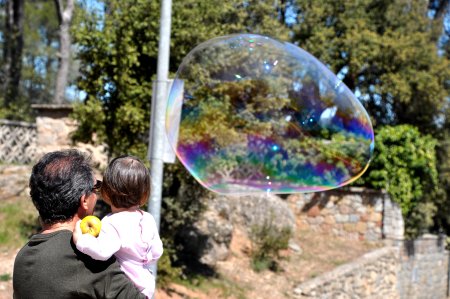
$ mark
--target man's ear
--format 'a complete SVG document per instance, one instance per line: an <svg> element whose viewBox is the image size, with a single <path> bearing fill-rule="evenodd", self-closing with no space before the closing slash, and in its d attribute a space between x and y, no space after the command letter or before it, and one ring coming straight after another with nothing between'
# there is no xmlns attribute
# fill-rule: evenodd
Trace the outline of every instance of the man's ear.
<svg viewBox="0 0 450 299"><path fill-rule="evenodd" d="M89 208L89 204L87 203L89 203L88 199L89 201L88 195L87 197L84 193L80 199L80 207L84 209L84 210L88 210Z"/></svg>

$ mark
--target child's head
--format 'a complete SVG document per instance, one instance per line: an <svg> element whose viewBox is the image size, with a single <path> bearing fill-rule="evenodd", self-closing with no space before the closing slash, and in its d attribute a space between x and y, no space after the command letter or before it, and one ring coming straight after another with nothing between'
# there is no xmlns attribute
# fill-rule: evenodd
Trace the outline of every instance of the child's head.
<svg viewBox="0 0 450 299"><path fill-rule="evenodd" d="M117 208L129 208L138 205L142 205L147 201L150 190L150 177L148 169L145 166L138 158L131 156L121 156L112 160L105 171L103 178L103 182L101 190L101 194L106 201Z"/></svg>

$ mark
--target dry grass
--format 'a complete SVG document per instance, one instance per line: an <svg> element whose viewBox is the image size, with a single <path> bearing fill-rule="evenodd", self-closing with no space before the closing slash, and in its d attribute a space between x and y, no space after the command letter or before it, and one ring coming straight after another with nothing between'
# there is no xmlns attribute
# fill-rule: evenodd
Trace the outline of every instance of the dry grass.
<svg viewBox="0 0 450 299"><path fill-rule="evenodd" d="M30 199L21 197L0 201L0 249L3 250L15 249L22 246L28 239L32 233L38 229L37 213Z"/></svg>

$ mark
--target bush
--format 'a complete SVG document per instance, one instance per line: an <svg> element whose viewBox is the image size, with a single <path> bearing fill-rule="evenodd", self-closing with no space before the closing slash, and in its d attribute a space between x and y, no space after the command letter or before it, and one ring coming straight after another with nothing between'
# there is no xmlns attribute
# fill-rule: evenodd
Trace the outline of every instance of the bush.
<svg viewBox="0 0 450 299"><path fill-rule="evenodd" d="M375 132L375 150L373 159L367 172L358 182L372 188L386 190L392 199L400 205L405 221L405 229L407 237L413 237L429 229L433 224L433 217L436 212L436 202L440 191L438 187L438 177L435 148L437 141L428 135L422 135L415 127L408 125L382 127Z"/></svg>
<svg viewBox="0 0 450 299"><path fill-rule="evenodd" d="M273 224L274 217L272 213L271 216L260 225L255 225L251 227L250 238L252 245L252 251L251 255L252 259L252 267L257 272L267 269L274 271L278 271L279 251L287 248L289 239L291 238L292 232L290 228L286 227L281 228Z"/></svg>
<svg viewBox="0 0 450 299"><path fill-rule="evenodd" d="M195 222L206 209L206 204L205 200L209 192L198 184L192 176L188 174L184 167L179 163L166 165L164 175L163 198L161 210L161 237L164 238L164 247L168 254L167 267L166 273L169 274L166 280L174 280L172 279L193 269L188 269L191 260L184 260L182 239L179 235L181 231Z"/></svg>

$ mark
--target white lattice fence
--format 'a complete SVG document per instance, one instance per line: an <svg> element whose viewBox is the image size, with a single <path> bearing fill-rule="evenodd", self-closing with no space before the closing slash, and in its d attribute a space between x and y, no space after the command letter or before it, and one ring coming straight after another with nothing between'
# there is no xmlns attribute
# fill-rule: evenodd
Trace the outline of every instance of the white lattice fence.
<svg viewBox="0 0 450 299"><path fill-rule="evenodd" d="M0 120L0 161L10 163L28 163L34 161L36 156L36 145L37 133L36 124L4 120Z"/></svg>

